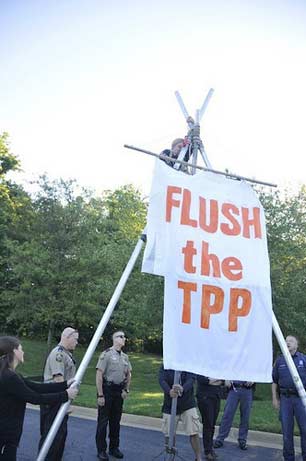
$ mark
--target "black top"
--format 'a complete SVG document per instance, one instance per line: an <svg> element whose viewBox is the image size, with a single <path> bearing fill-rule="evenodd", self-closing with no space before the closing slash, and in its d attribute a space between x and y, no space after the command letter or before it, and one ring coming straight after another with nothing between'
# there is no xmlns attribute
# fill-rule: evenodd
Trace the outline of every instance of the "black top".
<svg viewBox="0 0 306 461"><path fill-rule="evenodd" d="M196 401L195 403L193 384L194 384L195 376L191 373L185 372L181 372L180 382L179 383L183 388L183 392L182 396L177 398L177 414L180 414L187 410L196 406ZM164 400L162 408L163 413L171 414L171 409L172 399L169 393L173 385L174 381L174 370L165 370L161 365L159 372L159 383L162 388L164 392Z"/></svg>
<svg viewBox="0 0 306 461"><path fill-rule="evenodd" d="M197 392L196 394L198 399L202 399L202 398L210 395L211 396L221 397L221 385L210 385L209 382L209 378L205 376L198 375L196 376L197 382Z"/></svg>
<svg viewBox="0 0 306 461"><path fill-rule="evenodd" d="M5 370L0 379L0 440L18 445L22 432L26 403L38 404L61 403L68 401L68 395L65 391L68 382L42 384L31 381L19 375L11 370Z"/></svg>
<svg viewBox="0 0 306 461"><path fill-rule="evenodd" d="M169 160L164 159L160 159L163 161L167 164L172 167L174 167L175 161L178 159L174 157L171 157L171 150L167 149L166 149L162 151L161 154L166 156L169 157ZM188 162L189 158L190 158L189 151L188 149L183 159L186 162ZM181 164L180 168L178 169L186 168L186 166Z"/></svg>

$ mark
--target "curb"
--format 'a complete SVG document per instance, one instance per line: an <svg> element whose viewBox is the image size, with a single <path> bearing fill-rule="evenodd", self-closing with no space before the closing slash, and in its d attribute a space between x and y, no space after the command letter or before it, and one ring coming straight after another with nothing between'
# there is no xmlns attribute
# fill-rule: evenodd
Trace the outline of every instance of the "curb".
<svg viewBox="0 0 306 461"><path fill-rule="evenodd" d="M282 450L283 446L282 438L281 434L250 430L248 434L248 445ZM126 426L157 431L161 431L162 423L162 419L152 417L135 415L124 413L122 414L121 425ZM92 408L82 407L73 405L70 407L71 411L71 416L89 420L97 421L97 410ZM235 443L237 442L238 430L237 428L232 428L227 441ZM296 454L301 454L300 441L300 437L294 435L294 443ZM27 408L39 410L39 406L28 404ZM184 435L179 423L177 434ZM219 429L217 425L215 429Z"/></svg>

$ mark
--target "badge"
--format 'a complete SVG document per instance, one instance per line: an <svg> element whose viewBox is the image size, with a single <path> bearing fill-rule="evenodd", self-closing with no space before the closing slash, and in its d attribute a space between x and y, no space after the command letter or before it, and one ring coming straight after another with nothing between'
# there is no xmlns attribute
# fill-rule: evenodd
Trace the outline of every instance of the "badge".
<svg viewBox="0 0 306 461"><path fill-rule="evenodd" d="M62 362L63 360L63 355L61 353L57 353L56 356L56 361L58 362Z"/></svg>

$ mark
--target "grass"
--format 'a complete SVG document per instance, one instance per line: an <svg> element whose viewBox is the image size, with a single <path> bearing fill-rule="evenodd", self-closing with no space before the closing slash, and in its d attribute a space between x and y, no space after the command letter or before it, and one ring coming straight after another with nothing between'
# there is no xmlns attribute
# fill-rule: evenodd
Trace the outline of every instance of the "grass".
<svg viewBox="0 0 306 461"><path fill-rule="evenodd" d="M161 357L151 354L133 353L129 353L129 357L133 368L131 391L124 405L124 412L132 414L156 417L161 417L161 408L163 396L157 380L158 370L161 363ZM259 384L256 389L255 398L251 415L250 425L250 429L264 431L279 433L281 429L278 417L278 413L273 409L271 401L271 386L268 384ZM18 370L26 376L34 376L41 375L45 358L46 348L46 344L42 342L33 340L23 339L22 342L25 353L25 362ZM95 408L96 406L95 369L100 351L97 351L94 356L87 370L82 383L78 397L75 402L76 405ZM85 351L84 347L78 346L75 353L78 365L80 363ZM237 412L232 426L239 427L239 412ZM222 401L221 409L218 420L218 424L221 419L225 402Z"/></svg>
<svg viewBox="0 0 306 461"><path fill-rule="evenodd" d="M150 354L129 353L129 357L132 365L132 383L131 392L125 403L124 411L128 413L147 416L160 417L163 394L157 381L157 376L161 361L161 357ZM42 374L46 353L46 344L42 342L34 340L22 339L23 348L25 352L25 363L17 369L25 376L36 377ZM95 385L96 365L101 351L96 351L88 367L84 376L78 397L75 401L76 405L96 408L96 390ZM84 347L78 346L74 354L78 365L81 361L85 351Z"/></svg>

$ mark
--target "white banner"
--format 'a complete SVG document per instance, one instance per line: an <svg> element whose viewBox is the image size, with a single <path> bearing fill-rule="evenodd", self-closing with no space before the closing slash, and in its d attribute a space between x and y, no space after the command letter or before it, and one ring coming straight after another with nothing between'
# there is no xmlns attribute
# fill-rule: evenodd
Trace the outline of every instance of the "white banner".
<svg viewBox="0 0 306 461"><path fill-rule="evenodd" d="M272 311L269 260L267 248L264 212L256 195L248 184L206 172L190 176L171 168L157 160L151 192L147 226L147 242L143 263L143 271L165 276L164 321L164 368L191 372L215 378L243 380L259 382L270 382L272 365Z"/></svg>

